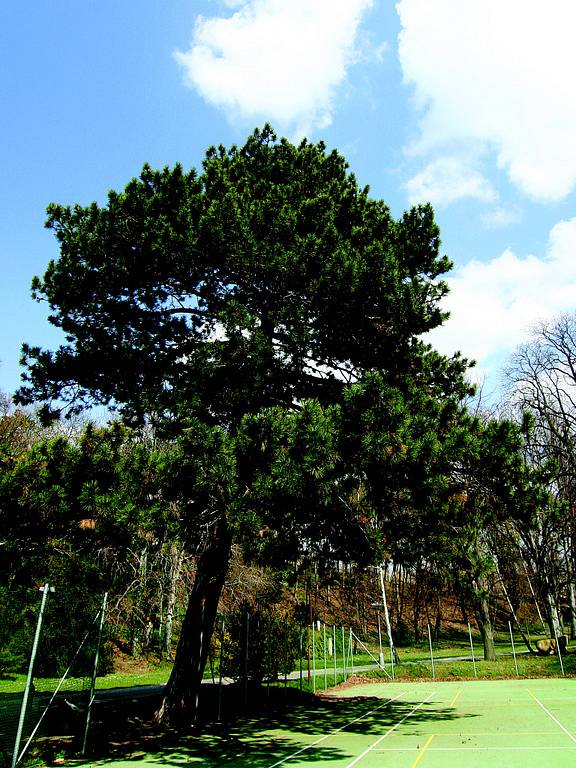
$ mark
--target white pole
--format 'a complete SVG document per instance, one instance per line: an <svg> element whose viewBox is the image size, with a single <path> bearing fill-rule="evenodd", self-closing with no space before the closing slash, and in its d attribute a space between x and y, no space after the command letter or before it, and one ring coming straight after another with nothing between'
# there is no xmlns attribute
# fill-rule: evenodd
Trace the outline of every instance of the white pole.
<svg viewBox="0 0 576 768"><path fill-rule="evenodd" d="M344 681L348 680L347 679L346 656L345 640L344 627L341 627L342 645L343 668L343 673Z"/></svg>
<svg viewBox="0 0 576 768"><path fill-rule="evenodd" d="M378 630L379 652L379 661L382 668L384 668L384 658L382 646L381 624L380 619L380 614L377 610L377 622Z"/></svg>
<svg viewBox="0 0 576 768"><path fill-rule="evenodd" d="M562 672L562 675L565 676L565 672L563 663L562 654L560 648L559 640L556 628L556 626L555 622L552 622L554 627L554 631L556 642L556 647L559 659Z"/></svg>
<svg viewBox="0 0 576 768"><path fill-rule="evenodd" d="M531 593L534 600L535 606L544 632L546 632L546 626L541 612L539 606L538 601L536 595L532 586L531 580L529 575L527 565L521 552L520 553L521 559L523 563L524 568Z"/></svg>
<svg viewBox="0 0 576 768"><path fill-rule="evenodd" d="M395 676L394 671L394 648L387 602L384 580L383 570L382 565L378 566L384 611L391 656L391 666L392 678L394 679Z"/></svg>
<svg viewBox="0 0 576 768"><path fill-rule="evenodd" d="M334 686L338 685L337 676L337 658L336 631L336 627L337 626L333 625L333 650L334 672Z"/></svg>
<svg viewBox="0 0 576 768"><path fill-rule="evenodd" d="M323 640L324 662L324 690L328 689L327 688L327 647L326 630L326 626L323 622Z"/></svg>
<svg viewBox="0 0 576 768"><path fill-rule="evenodd" d="M432 667L432 674L434 680L435 678L435 670L433 653L431 632L430 625L429 623L428 626L428 631L429 641L430 655Z"/></svg>
<svg viewBox="0 0 576 768"><path fill-rule="evenodd" d="M303 654L304 650L303 639L303 629L304 628L300 627L300 649L299 672L299 688L302 692L303 684Z"/></svg>
<svg viewBox="0 0 576 768"><path fill-rule="evenodd" d="M352 630L350 627L349 632L349 655L352 675L356 674L355 673L354 667L353 644Z"/></svg>
<svg viewBox="0 0 576 768"><path fill-rule="evenodd" d="M313 670L313 692L316 693L316 663L315 640L315 621L312 624L312 650L313 664L312 662Z"/></svg>

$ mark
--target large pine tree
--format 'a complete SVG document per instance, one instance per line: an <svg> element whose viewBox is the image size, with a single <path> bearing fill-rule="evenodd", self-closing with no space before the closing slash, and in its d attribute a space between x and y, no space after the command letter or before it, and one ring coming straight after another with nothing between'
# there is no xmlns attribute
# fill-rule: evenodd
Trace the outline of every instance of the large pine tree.
<svg viewBox="0 0 576 768"><path fill-rule="evenodd" d="M439 251L439 233L430 206L416 207L396 221L384 203L360 188L342 156L319 143L294 145L267 128L253 133L242 148L209 148L200 173L176 167L156 172L148 167L120 193L110 191L106 205L74 206L50 205L48 223L60 243L60 255L33 284L35 297L50 303L52 323L61 328L67 340L55 353L24 345L23 359L28 377L17 398L23 403L42 401L47 419L64 401L73 413L95 402L117 410L131 423L150 423L177 442L178 462L166 464L167 493L177 497L190 543L195 537L198 567L161 716L173 717L188 711L196 698L233 539L266 527L282 529L281 543L292 542L291 555L302 542L337 548L352 530L371 529L370 517L350 501L365 494L366 477L379 475L358 466L360 456L384 457L393 470L397 498L414 475L398 469L406 450L398 435L406 402L456 403L469 389L464 379L466 360L439 356L420 337L446 319L439 305L448 288L441 277L452 265ZM370 423L361 424L362 414L377 412L384 409L369 451ZM439 407L428 430L449 419Z"/></svg>

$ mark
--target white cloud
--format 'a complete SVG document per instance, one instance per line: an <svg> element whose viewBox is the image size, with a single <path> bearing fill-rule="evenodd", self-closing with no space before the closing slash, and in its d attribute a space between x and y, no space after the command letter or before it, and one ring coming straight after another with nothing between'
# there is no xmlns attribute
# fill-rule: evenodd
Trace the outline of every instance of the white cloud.
<svg viewBox="0 0 576 768"><path fill-rule="evenodd" d="M482 224L489 229L493 229L519 223L522 219L522 212L517 206L507 207L496 205L496 206L484 212L481 216Z"/></svg>
<svg viewBox="0 0 576 768"><path fill-rule="evenodd" d="M448 281L452 290L445 301L445 308L451 312L451 316L444 326L429 334L429 340L439 351L450 354L459 349L467 357L476 359L484 371L489 371L528 337L530 329L540 320L549 319L564 311L574 310L576 306L576 218L557 223L551 230L546 254L540 257L535 255L520 257L508 249L488 262L472 261L456 271Z"/></svg>
<svg viewBox="0 0 576 768"><path fill-rule="evenodd" d="M490 203L495 202L497 196L492 186L476 168L470 163L457 157L445 156L431 161L424 169L405 184L410 205L428 201L434 205L443 206L448 205L462 198L473 198Z"/></svg>
<svg viewBox="0 0 576 768"><path fill-rule="evenodd" d="M374 0L245 0L237 11L228 17L197 18L189 51L174 54L185 71L187 82L198 91L205 100L226 112L229 118L247 121L267 120L303 133L315 127L324 127L331 122L336 90L345 78L347 70L357 57L356 40L359 25L364 14L371 6Z"/></svg>
<svg viewBox="0 0 576 768"><path fill-rule="evenodd" d="M400 18L399 56L406 83L414 85L417 104L422 111L421 134L416 146L419 152L442 151L453 142L481 142L495 152L498 166L506 170L511 180L528 195L540 200L557 200L566 196L576 185L576 100L574 96L576 5L572 0L436 0L399 0L396 7Z"/></svg>

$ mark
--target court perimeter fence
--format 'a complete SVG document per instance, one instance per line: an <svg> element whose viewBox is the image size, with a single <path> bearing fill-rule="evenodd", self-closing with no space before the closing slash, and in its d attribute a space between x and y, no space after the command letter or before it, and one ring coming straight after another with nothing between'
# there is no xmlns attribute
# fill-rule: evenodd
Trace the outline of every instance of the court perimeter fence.
<svg viewBox="0 0 576 768"><path fill-rule="evenodd" d="M217 710L209 713L210 718L222 719L222 689L233 682L242 687L246 705L254 683L268 687L289 686L312 692L320 692L356 676L368 674L391 681L403 675L410 662L403 661L401 666L391 636L378 625L378 634L360 635L350 627L330 625L314 620L290 633L262 622L246 610L238 626L232 627L229 617L219 616L205 676L217 689ZM88 626L68 640L66 666L58 680L43 677L44 629L49 637L49 622L59 621L58 614L50 614L50 601L54 599L53 587L46 583L40 590L40 600L36 599L35 622L28 621L28 634L20 643L28 642L30 654L25 690L16 692L4 691L0 673L0 765L14 768L21 763L30 747L48 734L71 734L79 752L84 753L89 746L94 709L107 599L104 595ZM422 648L420 660L411 664L422 670L422 677L442 678L442 664L447 661L460 661L467 667L464 676L478 677L477 667L481 657L477 635L468 623L468 645L461 645L462 655L456 658L445 656L433 640L432 630L428 625L428 649ZM509 655L514 661L516 676L520 676L518 659L522 651L509 623ZM561 651L556 659L564 676L563 657ZM63 666L63 648L58 662Z"/></svg>
<svg viewBox="0 0 576 768"><path fill-rule="evenodd" d="M23 636L18 637L19 648L29 639L30 652L24 691L4 691L0 682L0 752L1 764L14 768L21 763L32 744L51 730L55 719L61 722L66 721L66 731L73 734L81 745L81 751L85 752L89 735L106 609L107 595L105 594L97 611L81 636L64 644L68 647L59 649L58 664L62 667L67 656L66 666L55 683L52 677L47 687L41 674L44 666L42 640L46 621L50 618L49 603L56 590L48 582L39 589L41 597L37 608L35 624L28 621L22 622L17 631ZM9 680L11 675L3 675Z"/></svg>
<svg viewBox="0 0 576 768"><path fill-rule="evenodd" d="M13 614L25 619L15 623L12 630L15 646L4 639L4 647L28 650L29 658L25 687L10 685L11 674L4 674L0 664L0 765L14 768L21 763L32 746L49 735L64 734L73 738L78 752L87 752L97 691L97 680L107 601L106 594L87 627L78 625L59 602L66 602L50 584L44 584L37 597L28 593L28 604L13 606ZM219 616L205 677L219 688L217 712L210 712L210 717L222 718L222 687L233 682L243 688L246 704L255 686L289 685L316 692L341 683L359 671L358 657L371 668L379 670L389 679L394 678L394 658L389 640L390 658L385 660L381 632L374 648L374 639L361 638L350 628L313 621L304 627L273 624L261 615L243 611L234 618ZM62 674L55 678L53 672L56 664ZM68 633L62 624L66 622L70 624Z"/></svg>

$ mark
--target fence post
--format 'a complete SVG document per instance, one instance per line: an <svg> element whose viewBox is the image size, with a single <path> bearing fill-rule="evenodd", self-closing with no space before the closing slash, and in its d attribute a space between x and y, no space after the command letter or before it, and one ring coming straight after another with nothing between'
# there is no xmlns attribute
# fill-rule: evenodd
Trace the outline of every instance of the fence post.
<svg viewBox="0 0 576 768"><path fill-rule="evenodd" d="M474 676L477 677L477 673L476 666L474 650L470 623L468 621L468 628L470 644L471 649L472 657L474 672Z"/></svg>
<svg viewBox="0 0 576 768"><path fill-rule="evenodd" d="M300 625L299 642L300 646L299 661L299 688L302 692L303 684L303 629Z"/></svg>
<svg viewBox="0 0 576 768"><path fill-rule="evenodd" d="M428 622L428 631L429 643L430 655L432 667L432 674L434 680L435 678L435 670L433 652L430 624Z"/></svg>
<svg viewBox="0 0 576 768"><path fill-rule="evenodd" d="M554 623L554 631L556 642L556 651L558 655L561 669L562 673L562 676L565 676L565 672L563 662L562 655L560 647L559 639L556 628L556 626Z"/></svg>
<svg viewBox="0 0 576 768"><path fill-rule="evenodd" d="M313 683L313 692L316 693L316 659L315 636L315 623L312 623L312 661Z"/></svg>
<svg viewBox="0 0 576 768"><path fill-rule="evenodd" d="M337 671L337 647L336 643L337 639L336 632L336 627L333 623L333 650L334 672L334 686L338 686Z"/></svg>
<svg viewBox="0 0 576 768"><path fill-rule="evenodd" d="M324 663L324 690L328 689L327 688L327 647L326 630L326 626L323 622L323 641Z"/></svg>
<svg viewBox="0 0 576 768"><path fill-rule="evenodd" d="M379 658L380 666L384 669L384 658L382 646L381 624L380 619L380 614L377 610L377 623L378 631L379 653Z"/></svg>
<svg viewBox="0 0 576 768"><path fill-rule="evenodd" d="M30 660L25 689L22 701L15 743L12 761L11 768L15 768L20 758L19 753L19 749L25 722L28 701L32 684L34 665L38 647L46 604L49 591L54 593L55 589L46 583L39 591L43 592Z"/></svg>
<svg viewBox="0 0 576 768"><path fill-rule="evenodd" d="M379 565L378 567L384 612L389 642L391 657L391 666L392 678L395 679L394 661L395 651L392 634L387 602L384 579L384 574L382 565Z"/></svg>
<svg viewBox="0 0 576 768"><path fill-rule="evenodd" d="M349 653L351 673L353 677L355 673L354 664L354 654L353 641L352 630L350 626L349 631Z"/></svg>
<svg viewBox="0 0 576 768"><path fill-rule="evenodd" d="M246 706L248 702L248 678L249 656L249 648L250 626L250 614L248 610L246 612L245 641L244 666L244 705Z"/></svg>
<svg viewBox="0 0 576 768"><path fill-rule="evenodd" d="M513 636L511 624L510 620L508 623L509 625L509 630L512 648L512 651L515 665L516 675L518 678L519 674L519 673L517 661Z"/></svg>
<svg viewBox="0 0 576 768"><path fill-rule="evenodd" d="M225 621L222 617L221 632L220 650L219 665L219 677L218 700L218 706L217 721L220 722L221 721L222 699L222 680L223 658L224 645L225 629Z"/></svg>
<svg viewBox="0 0 576 768"><path fill-rule="evenodd" d="M101 609L97 644L95 654L93 671L89 695L87 711L84 736L81 754L84 755L86 752L88 736L90 726L92 707L95 697L95 689L99 658L100 649L107 603L108 591L104 595Z"/></svg>

